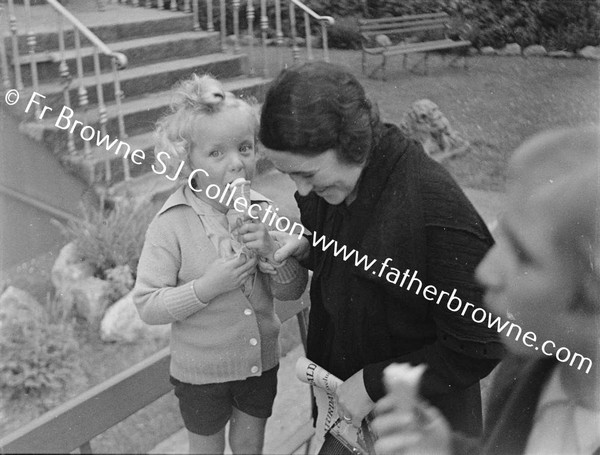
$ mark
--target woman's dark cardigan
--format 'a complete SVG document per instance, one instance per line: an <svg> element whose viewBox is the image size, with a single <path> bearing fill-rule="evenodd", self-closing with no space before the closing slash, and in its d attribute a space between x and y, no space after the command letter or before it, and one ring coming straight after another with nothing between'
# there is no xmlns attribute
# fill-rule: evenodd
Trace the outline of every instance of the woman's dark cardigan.
<svg viewBox="0 0 600 455"><path fill-rule="evenodd" d="M325 252L319 247L313 247L305 265L313 271L307 356L344 380L363 368L366 390L374 402L383 396L382 370L392 362L424 363L428 365L421 387L421 394L445 414L454 429L476 436L481 431L481 405L479 379L489 374L503 354L497 331L472 321L469 310L465 315L447 310L448 295L438 303L424 299L422 291L417 295L417 280L407 291L408 279L404 285L390 283L385 278L389 268L379 277L379 272L385 259L391 258L388 264L403 273L408 268L423 283L451 293L477 307L481 306L482 291L472 278L475 268L492 244L493 240L482 219L446 170L424 153L420 144L406 139L395 126L386 125L382 136L360 178L356 200L349 206L332 206L312 192L304 198L295 193L304 226L318 236L325 234L328 240L336 239L338 243L378 261L370 270L332 256L332 247Z"/></svg>

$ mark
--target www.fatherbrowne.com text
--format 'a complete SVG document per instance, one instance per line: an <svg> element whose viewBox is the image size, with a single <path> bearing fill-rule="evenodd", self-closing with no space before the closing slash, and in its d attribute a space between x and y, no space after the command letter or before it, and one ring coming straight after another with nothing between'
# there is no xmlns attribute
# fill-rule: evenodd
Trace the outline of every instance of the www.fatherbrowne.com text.
<svg viewBox="0 0 600 455"><path fill-rule="evenodd" d="M528 331L523 334L523 328L515 323L494 315L483 308L478 307L467 301L463 302L456 294L456 288L450 292L439 290L433 285L423 286L423 282L417 277L418 273L414 270L407 269L402 272L398 269L391 266L392 258L386 258L382 263L344 245L339 245L337 241L332 239L328 240L325 236L313 232L312 241L312 248L319 248L324 252L329 250L334 256L350 262L368 272L408 291L412 290L418 295L429 301L435 301L437 305L445 304L447 309L454 313L459 313L464 317L470 317L475 323L484 324L507 337L513 336L516 341L520 340L525 346L542 352L545 356L554 356L560 363L567 363L571 366L576 366L578 370L584 369L588 374L593 365L592 360L576 352L574 353L566 347L557 347L553 341L547 340L539 344L536 333Z"/></svg>

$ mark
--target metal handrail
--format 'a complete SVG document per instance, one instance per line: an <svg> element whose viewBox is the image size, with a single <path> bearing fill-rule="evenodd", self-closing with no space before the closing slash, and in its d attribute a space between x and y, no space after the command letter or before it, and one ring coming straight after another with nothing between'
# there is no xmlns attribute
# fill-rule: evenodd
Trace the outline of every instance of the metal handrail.
<svg viewBox="0 0 600 455"><path fill-rule="evenodd" d="M116 59L119 69L122 69L126 67L128 63L127 57L122 53L113 51L99 38L87 27L80 21L61 4L56 0L45 0L51 6L65 18L75 27L96 47L104 54L112 58Z"/></svg>
<svg viewBox="0 0 600 455"><path fill-rule="evenodd" d="M322 22L327 22L327 25L332 25L335 23L335 19L333 17L329 16L322 16L318 14L300 1L298 0L289 0L304 11L315 19Z"/></svg>

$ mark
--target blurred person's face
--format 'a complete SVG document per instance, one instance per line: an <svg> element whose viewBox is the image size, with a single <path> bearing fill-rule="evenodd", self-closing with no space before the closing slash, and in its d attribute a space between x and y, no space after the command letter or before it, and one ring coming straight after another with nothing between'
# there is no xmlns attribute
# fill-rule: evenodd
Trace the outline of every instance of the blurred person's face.
<svg viewBox="0 0 600 455"><path fill-rule="evenodd" d="M521 204L517 195L513 195L498 229L497 242L485 257L476 270L476 277L486 290L484 300L488 309L497 315L508 319L521 327L524 335L528 331L536 333L537 341L528 341L533 347L527 348L520 338L516 340L516 328L511 332L511 336L503 337L508 349L515 353L530 356L542 356L542 345L547 339L556 343L556 347L547 346L545 350L554 352L562 346L569 347L573 333L568 333L570 308L573 300L577 295L577 285L578 279L574 274L574 267L558 253L552 241L555 222L550 215L530 204Z"/></svg>
<svg viewBox="0 0 600 455"><path fill-rule="evenodd" d="M330 149L318 155L310 156L294 153L269 150L264 151L268 158L278 170L289 175L296 185L299 195L305 196L312 192L324 199L330 204L337 205L345 201L352 202L358 180L364 167L364 164L357 165L340 161L335 149Z"/></svg>

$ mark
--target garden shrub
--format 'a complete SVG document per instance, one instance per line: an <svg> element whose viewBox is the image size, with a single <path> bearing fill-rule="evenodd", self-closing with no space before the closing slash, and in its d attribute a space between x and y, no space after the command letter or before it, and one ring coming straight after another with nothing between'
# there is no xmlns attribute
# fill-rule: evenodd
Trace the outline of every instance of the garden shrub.
<svg viewBox="0 0 600 455"><path fill-rule="evenodd" d="M124 265L120 265L106 271L105 273L106 279L110 285L110 291L108 296L109 302L115 302L128 293L133 288L135 281L132 270L128 264Z"/></svg>
<svg viewBox="0 0 600 455"><path fill-rule="evenodd" d="M542 44L549 50L564 50L575 51L587 45L600 45L600 0L404 0L400 2L396 0L342 0L334 2L327 0L304 0L305 4L319 14L340 17L354 17L367 15L372 18L442 12L463 18L473 27L472 41L476 47L490 46L500 48L513 41L524 47L533 44ZM356 43L352 31L343 27L336 30L330 29L330 33L333 37L331 47L356 48ZM288 37L290 28L288 2L281 1L281 11L283 34ZM276 21L274 2L268 2L267 13L269 28L269 38L273 38ZM240 31L245 34L247 30L246 8L248 2L240 2ZM260 1L254 0L255 15L254 26L255 36L260 36ZM227 2L227 34L233 34L233 8L231 2ZM304 30L302 11L296 7L297 36L303 36ZM214 1L213 6L213 21L216 31L220 29L219 1ZM206 26L206 7L200 7L199 14L201 28ZM320 25L313 20L311 24L311 33L320 35Z"/></svg>
<svg viewBox="0 0 600 455"><path fill-rule="evenodd" d="M516 42L523 47L534 44L544 45L548 50L563 50L576 51L587 45L600 45L600 0L406 0L399 2L388 0L368 0L368 10L370 17L379 17L421 14L435 12L445 12L455 17L461 17L473 27L471 39L476 47L491 46L495 48L502 48L508 43Z"/></svg>
<svg viewBox="0 0 600 455"><path fill-rule="evenodd" d="M60 226L63 233L69 240L74 242L82 258L91 264L95 269L95 276L102 279L108 279L107 272L119 266L128 266L131 273L134 277L141 252L146 230L154 213L150 203L136 203L130 200L121 200L111 209L105 209L89 204L80 205L81 218Z"/></svg>
<svg viewBox="0 0 600 455"><path fill-rule="evenodd" d="M2 395L14 400L29 398L40 400L42 406L48 409L56 404L57 397L74 388L80 387L85 380L81 362L78 355L79 345L75 338L72 324L64 323L54 323L47 320L42 322L17 320L3 325L0 335L0 388Z"/></svg>
<svg viewBox="0 0 600 455"><path fill-rule="evenodd" d="M557 0L546 0L541 2L540 13L538 19L541 25L540 44L552 49L575 51L589 45L600 45L600 0L579 0L575 1Z"/></svg>
<svg viewBox="0 0 600 455"><path fill-rule="evenodd" d="M350 49L355 50L361 48L361 43L362 39L360 34L357 29L349 26L338 24L328 27L328 43L329 47L339 49Z"/></svg>

